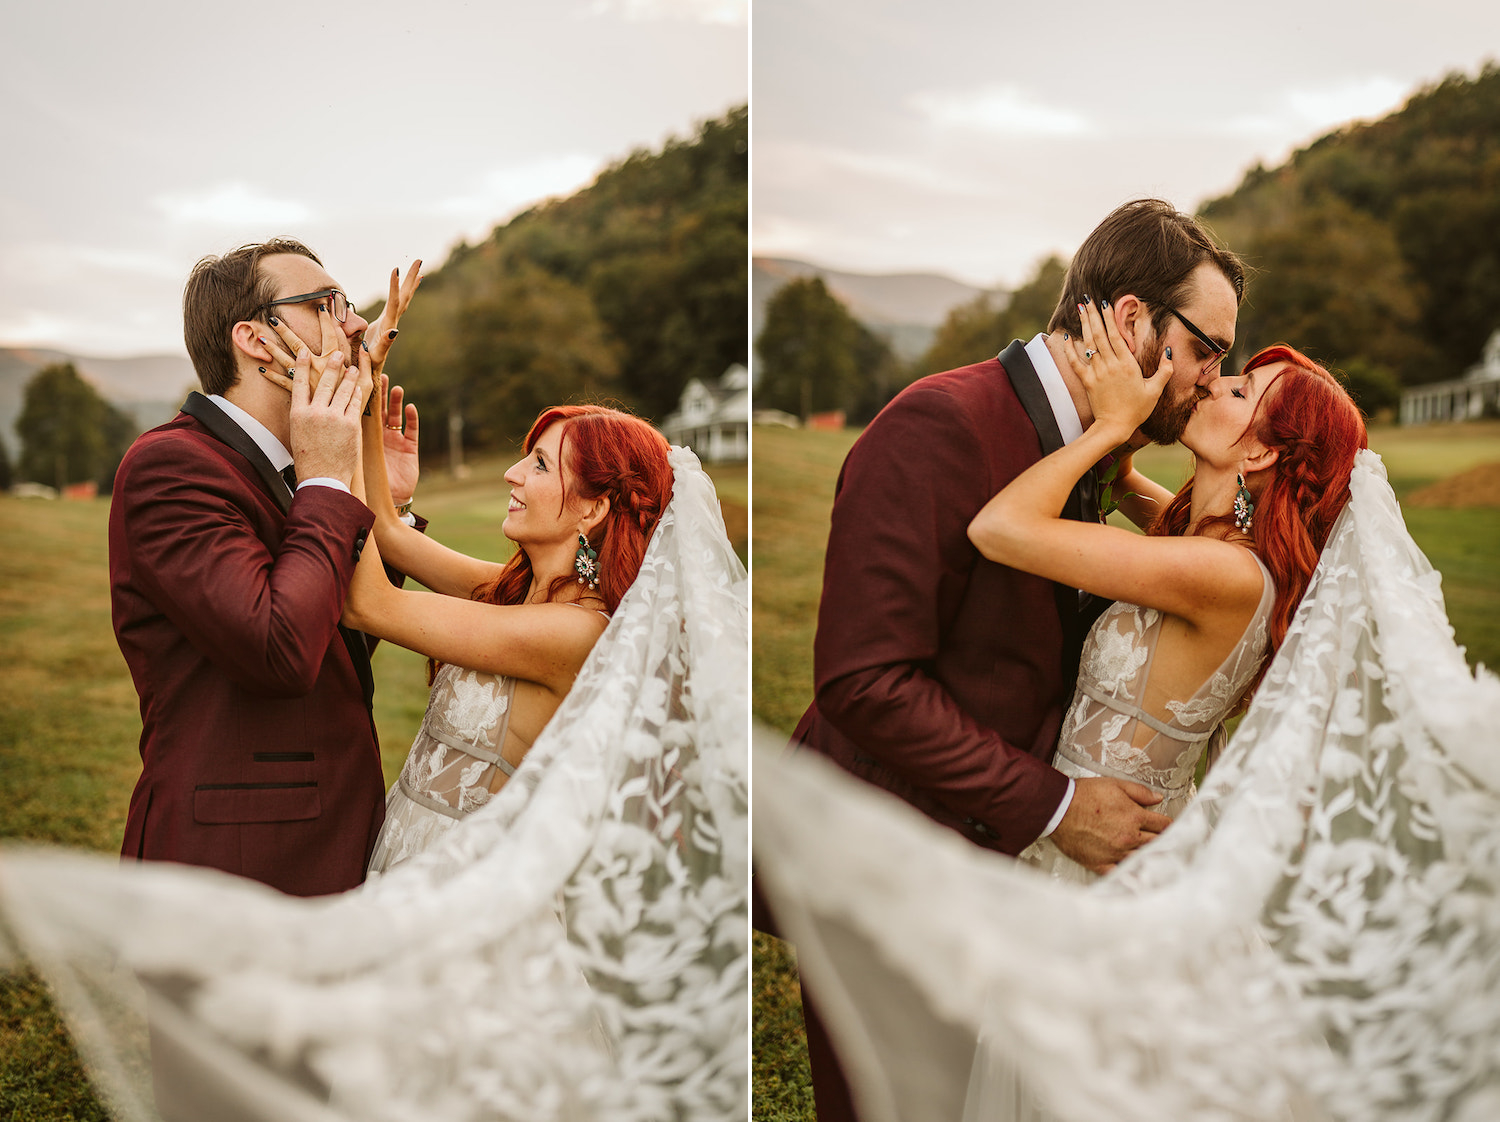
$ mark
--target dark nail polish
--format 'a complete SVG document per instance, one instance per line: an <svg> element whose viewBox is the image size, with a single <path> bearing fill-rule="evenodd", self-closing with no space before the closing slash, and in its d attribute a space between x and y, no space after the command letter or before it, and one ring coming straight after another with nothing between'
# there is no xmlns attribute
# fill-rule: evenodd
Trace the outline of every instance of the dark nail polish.
<svg viewBox="0 0 1500 1122"><path fill-rule="evenodd" d="M399 332L399 329L393 329L388 332L388 339L393 340L395 339Z"/></svg>
<svg viewBox="0 0 1500 1122"><path fill-rule="evenodd" d="M321 303L318 307L319 313L323 313L327 311L327 307Z"/></svg>
<svg viewBox="0 0 1500 1122"><path fill-rule="evenodd" d="M1065 341L1072 339L1069 333L1065 331L1064 336Z"/></svg>
<svg viewBox="0 0 1500 1122"><path fill-rule="evenodd" d="M362 349L368 353L369 349L367 342L362 340L361 345Z"/></svg>
<svg viewBox="0 0 1500 1122"><path fill-rule="evenodd" d="M272 316L268 318L270 325L275 326L279 326L279 321L276 317Z"/></svg>
<svg viewBox="0 0 1500 1122"><path fill-rule="evenodd" d="M1172 360L1172 350L1170 346L1165 347L1165 356L1168 360Z"/></svg>
<svg viewBox="0 0 1500 1122"><path fill-rule="evenodd" d="M1108 310L1110 305L1107 299L1105 300L1101 300L1100 306L1101 310Z"/></svg>
<svg viewBox="0 0 1500 1122"><path fill-rule="evenodd" d="M267 373L266 368L262 366L258 367L258 371L263 374Z"/></svg>
<svg viewBox="0 0 1500 1122"><path fill-rule="evenodd" d="M1088 305L1092 303L1091 299L1089 295L1085 294L1084 301L1085 305Z"/></svg>

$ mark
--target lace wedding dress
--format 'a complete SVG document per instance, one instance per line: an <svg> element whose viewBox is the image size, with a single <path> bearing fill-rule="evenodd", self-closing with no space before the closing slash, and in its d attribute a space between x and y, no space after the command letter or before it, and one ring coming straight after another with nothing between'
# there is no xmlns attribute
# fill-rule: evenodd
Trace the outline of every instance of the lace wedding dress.
<svg viewBox="0 0 1500 1122"><path fill-rule="evenodd" d="M8 846L0 854L0 945L29 957L48 978L104 1098L118 1117L330 1122L511 1119L735 1119L745 1117L748 1079L747 577L726 538L713 487L690 452L673 448L674 495L653 536L641 569L568 695L510 781L427 848L351 894L302 900L214 871Z"/></svg>
<svg viewBox="0 0 1500 1122"><path fill-rule="evenodd" d="M1024 1117L1034 1106L1055 1119L1194 1119L1483 1120L1500 1116L1500 678L1467 668L1444 612L1438 577L1409 537L1377 455L1360 452L1351 481L1351 502L1333 529L1306 596L1244 719L1193 802L1160 838L1087 887L1063 882L973 846L889 796L814 758L757 751L754 831L758 874L816 992L865 1121Z"/></svg>
<svg viewBox="0 0 1500 1122"><path fill-rule="evenodd" d="M1267 568L1256 558L1263 577L1263 591L1256 610L1237 644L1188 699L1161 699L1155 717L1144 707L1165 615L1157 610L1120 602L1112 603L1094 623L1083 649L1074 700L1063 722L1052 766L1075 779L1106 776L1142 784L1162 797L1151 809L1175 819L1197 794L1194 777L1205 750L1215 757L1224 741L1223 721L1248 687L1267 654L1269 623L1276 590ZM1086 884L1097 876L1064 855L1049 837L1038 840L1020 854L1020 859L1050 872L1056 878Z"/></svg>

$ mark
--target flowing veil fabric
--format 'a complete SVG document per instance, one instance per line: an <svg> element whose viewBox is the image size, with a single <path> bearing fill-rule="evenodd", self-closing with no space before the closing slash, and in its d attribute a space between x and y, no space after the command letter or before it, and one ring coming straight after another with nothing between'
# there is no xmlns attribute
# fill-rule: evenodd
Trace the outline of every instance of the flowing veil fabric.
<svg viewBox="0 0 1500 1122"><path fill-rule="evenodd" d="M1500 678L1468 669L1445 616L1438 577L1409 537L1378 455L1360 452L1351 481L1351 502L1335 526L1296 618L1249 711L1196 801L1168 831L1089 889L1060 883L969 845L898 802L809 756L756 751L755 837L757 870L830 1024L866 1122L885 1119L1389 1119L1500 1118Z"/></svg>
<svg viewBox="0 0 1500 1122"><path fill-rule="evenodd" d="M435 847L350 894L304 901L213 871L10 847L0 857L0 940L36 963L51 983L105 1098L119 1117L234 1120L729 1119L744 1117L747 1085L747 577L727 540L712 484L690 451L672 449L673 497L652 538L643 567L567 697L511 782Z"/></svg>

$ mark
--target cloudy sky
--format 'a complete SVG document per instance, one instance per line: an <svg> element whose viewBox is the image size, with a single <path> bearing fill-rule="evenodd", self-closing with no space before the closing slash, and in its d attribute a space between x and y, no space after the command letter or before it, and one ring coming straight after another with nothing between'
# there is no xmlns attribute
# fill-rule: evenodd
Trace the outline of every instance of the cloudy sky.
<svg viewBox="0 0 1500 1122"><path fill-rule="evenodd" d="M357 303L383 293L390 267L419 257L436 266L459 239L474 240L533 200L577 190L609 162L677 136L747 98L748 0L324 0L290 5L227 4L211 0L50 0L7 3L3 15L4 64L0 73L0 346L43 345L103 357L182 351L179 302L183 279L197 257L282 232L309 242Z"/></svg>
<svg viewBox="0 0 1500 1122"><path fill-rule="evenodd" d="M1256 160L1272 166L1314 138L1349 120L1376 118L1398 107L1418 88L1456 70L1475 76L1485 59L1500 58L1500 5L1491 0L1368 0L1359 4L1280 0L1232 4L1079 0L1060 4L927 0L753 0L753 250L856 271L941 271L981 286L1015 286L1048 251L1070 252L1109 209L1131 197L1160 194L1186 210L1233 189Z"/></svg>

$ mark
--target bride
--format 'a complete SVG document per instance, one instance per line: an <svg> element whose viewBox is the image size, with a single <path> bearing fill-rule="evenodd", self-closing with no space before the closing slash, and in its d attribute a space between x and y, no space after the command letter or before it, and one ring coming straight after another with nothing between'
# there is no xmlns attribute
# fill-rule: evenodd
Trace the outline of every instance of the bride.
<svg viewBox="0 0 1500 1122"><path fill-rule="evenodd" d="M1078 781L1104 776L1146 788L1136 796L1169 821L1196 795L1194 776L1203 753L1222 745L1224 720L1253 689L1267 656L1279 647L1333 522L1343 508L1355 452L1368 445L1363 421L1349 396L1328 372L1285 345L1254 354L1237 377L1219 377L1193 407L1180 441L1195 454L1192 479L1177 497L1128 467L1121 474L1132 494L1121 507L1149 533L1143 537L1109 526L1087 525L1057 516L1078 478L1132 437L1136 422L1149 415L1172 372L1170 352L1154 378L1145 379L1107 310L1087 301L1080 309L1083 338L1063 344L1071 365L1087 390L1097 421L1079 438L1024 472L978 512L968 534L982 556L1114 600L1093 627L1083 653L1077 690L1063 722L1053 766ZM1084 868L1064 854L1049 835L1019 854L1061 878L1086 880L1113 864Z"/></svg>
<svg viewBox="0 0 1500 1122"><path fill-rule="evenodd" d="M509 563L498 565L456 553L402 522L390 500L382 450L385 408L373 410L365 423L365 495L375 496L377 549L365 550L350 589L343 621L351 627L417 651L441 663L435 674L428 711L398 780L388 794L385 821L370 861L370 872L382 872L426 848L465 815L483 805L508 781L560 704L640 568L651 532L673 493L667 441L646 422L616 409L577 405L545 409L525 437L525 456L505 473L512 490L502 531L519 547ZM391 585L381 568L382 557L432 591L407 590Z"/></svg>
<svg viewBox="0 0 1500 1122"><path fill-rule="evenodd" d="M1500 680L1470 672L1453 643L1435 575L1406 533L1378 456L1348 448L1347 492L1338 480L1303 490L1316 515L1282 559L1317 561L1303 595L1286 598L1279 581L1269 634L1281 642L1231 743L1176 821L1109 875L1094 882L1060 855L1032 854L1058 877L976 848L885 795L806 755L758 754L755 829L757 869L779 920L817 993L864 1119L1482 1119L1500 1115ZM1084 775L1117 767L1183 803L1190 772L1174 743L1164 756L1135 749L1166 734L1126 727L1163 695L1135 679L1154 676L1135 637L1149 610L1116 605L1095 631L1080 678L1093 691L1080 694L1061 757ZM1205 473L1202 454L1250 433L1268 448L1279 443L1283 477L1247 479L1254 544L1274 575L1275 487L1309 483L1287 461L1328 449L1325 410L1294 413L1301 431L1270 433L1268 417L1295 351L1251 360L1250 377L1222 378L1186 438L1197 440L1200 476L1218 474L1218 494L1186 490L1164 512L1167 524L1232 513L1233 484L1222 487L1225 464ZM1203 545L1210 586L1221 586L1252 632L1261 608L1245 609L1254 562L1243 534ZM1024 489L975 519L975 537L1013 557L1025 547L992 523L1001 514L1026 519ZM1157 587L1183 575L1169 567L1129 592L1161 612L1175 593ZM1093 377L1118 376L1126 398L1142 387L1138 371L1095 358ZM1090 567L1086 555L1054 541L1039 564ZM1216 707L1232 708L1241 674L1229 672ZM1093 582L1130 582L1131 558Z"/></svg>
<svg viewBox="0 0 1500 1122"><path fill-rule="evenodd" d="M514 490L506 523L524 549L500 571L391 531L366 548L347 611L354 622L443 659L432 706L397 790L377 862L387 870L353 893L303 900L212 870L155 864L129 866L66 852L6 849L0 856L0 962L19 951L45 974L111 1111L125 1119L403 1120L736 1118L743 1113L747 1080L747 577L726 538L712 483L689 450L668 447L641 422L610 410L566 407L545 412L527 439L528 458L507 473ZM436 588L459 597L395 590L378 569L379 548ZM591 472L602 463L619 477L605 487ZM380 447L379 421L367 427L366 447Z"/></svg>

